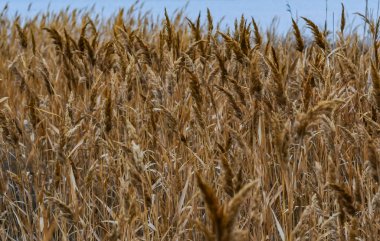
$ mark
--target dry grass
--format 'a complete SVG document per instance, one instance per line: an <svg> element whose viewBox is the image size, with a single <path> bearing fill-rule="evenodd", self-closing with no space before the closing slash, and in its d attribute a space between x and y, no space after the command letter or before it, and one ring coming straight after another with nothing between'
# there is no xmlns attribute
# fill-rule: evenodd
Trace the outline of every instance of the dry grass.
<svg viewBox="0 0 380 241"><path fill-rule="evenodd" d="M109 19L90 17L92 13L75 10L41 14L30 20L24 20L19 16L8 18L5 9L0 16L0 161L0 240L212 240L222 241L245 240L377 240L380 235L380 159L378 152L380 145L380 87L378 47L378 34L380 22L361 16L370 27L373 40L364 44L356 33L347 33L344 9L338 33L323 32L308 18L293 22L292 31L281 38L272 31L262 32L255 21L243 18L227 31L221 30L208 10L206 24L202 25L200 18L187 20L181 11L171 18L166 12L164 21L153 20L149 14L134 15L136 6ZM311 29L312 41L301 34L306 27ZM337 43L331 43L332 33L339 36Z"/></svg>

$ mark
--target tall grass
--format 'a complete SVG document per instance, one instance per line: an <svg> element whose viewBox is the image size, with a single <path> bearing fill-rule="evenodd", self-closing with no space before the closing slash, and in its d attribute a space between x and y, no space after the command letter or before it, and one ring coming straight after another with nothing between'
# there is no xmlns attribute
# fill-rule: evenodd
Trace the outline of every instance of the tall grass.
<svg viewBox="0 0 380 241"><path fill-rule="evenodd" d="M0 158L0 240L178 240L378 240L380 233L379 144L380 80L379 73L378 40L379 20L362 16L372 35L372 43L363 42L360 35L345 32L346 20L343 7L339 30L336 34L321 30L307 15L300 21L293 20L292 31L282 38L271 31L263 32L254 20L241 17L232 28L225 31L214 22L209 10L205 25L200 19L186 19L181 11L171 17L165 12L165 20L155 20L148 14L136 14L134 6L128 10L120 10L115 17L104 19L79 10L43 13L25 22L21 16L8 17L6 8L0 15ZM304 38L302 29L311 29L312 39ZM336 44L331 43L331 33L339 36Z"/></svg>

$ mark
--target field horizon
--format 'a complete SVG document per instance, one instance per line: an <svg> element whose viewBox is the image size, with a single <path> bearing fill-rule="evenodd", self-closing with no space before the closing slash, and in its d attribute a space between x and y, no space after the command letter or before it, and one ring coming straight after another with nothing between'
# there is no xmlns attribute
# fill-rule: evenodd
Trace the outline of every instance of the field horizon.
<svg viewBox="0 0 380 241"><path fill-rule="evenodd" d="M274 25L276 29L277 34L286 34L292 25L291 18L293 18L297 21L302 16L306 16L314 22L318 26L323 28L326 22L329 29L339 26L339 17L341 9L341 1L316 1L282 0L252 1L248 0L195 0L191 1L183 0L174 1L168 0L146 0L142 1L118 0L107 2L96 0L85 0L79 1L63 0L53 2L49 0L41 0L33 2L26 0L21 0L10 2L0 0L0 9L8 4L8 17L12 18L19 14L22 18L32 18L37 15L48 14L57 14L68 9L80 12L89 12L91 17L94 18L98 15L104 19L114 17L121 8L128 9L132 6L134 6L135 17L139 14L149 13L153 19L161 21L165 18L164 11L166 9L170 18L178 11L183 11L183 16L192 19L197 18L198 14L201 13L201 25L207 24L207 8L213 13L213 19L215 23L222 21L220 26L224 30L228 27L233 27L235 19L240 19L242 14L247 18L254 17L257 23L264 31ZM354 29L358 27L362 28L363 21L358 16L353 14L358 12L372 16L375 18L379 15L379 6L377 1L370 1L365 4L365 0L360 1L352 0L344 1L346 14L346 30Z"/></svg>

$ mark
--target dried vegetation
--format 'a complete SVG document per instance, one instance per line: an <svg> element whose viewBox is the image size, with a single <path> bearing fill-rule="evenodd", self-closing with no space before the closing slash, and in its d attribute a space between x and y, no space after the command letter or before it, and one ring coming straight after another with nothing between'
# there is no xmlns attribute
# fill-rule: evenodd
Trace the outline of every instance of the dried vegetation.
<svg viewBox="0 0 380 241"><path fill-rule="evenodd" d="M335 33L322 30L308 18L293 20L292 30L282 38L271 31L263 32L253 19L240 18L231 29L223 30L214 22L209 10L204 26L201 19L186 19L181 11L171 18L166 12L164 20L153 20L149 14L136 14L136 5L125 11L121 10L114 18L103 19L88 12L68 10L56 14L42 13L32 19L26 20L19 16L9 18L5 8L0 15L0 180L0 240L213 240L218 241L259 240L378 240L380 233L380 161L378 152L380 143L380 82L378 48L379 21L361 16L369 27L372 40L365 43L357 33L347 31L343 9L339 31ZM309 27L312 39L306 38L302 31Z"/></svg>

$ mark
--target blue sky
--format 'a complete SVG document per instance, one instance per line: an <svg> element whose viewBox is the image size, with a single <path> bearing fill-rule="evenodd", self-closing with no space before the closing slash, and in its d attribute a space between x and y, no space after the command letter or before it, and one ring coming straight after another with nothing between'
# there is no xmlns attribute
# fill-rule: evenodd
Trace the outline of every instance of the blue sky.
<svg viewBox="0 0 380 241"><path fill-rule="evenodd" d="M235 18L240 18L242 13L247 17L253 16L263 29L269 26L275 16L278 20L278 28L282 33L289 29L291 25L289 12L287 10L287 4L290 5L294 16L305 16L322 26L326 18L326 1L322 0L191 0L186 11L187 15L191 18L195 18L201 10L204 17L207 9L209 7L216 21L225 16L223 23L231 25ZM69 0L51 1L39 0L35 1L19 0L9 1L0 0L0 6L2 7L8 2L10 9L10 13L13 14L17 11L24 16L31 16L41 11L46 11L47 7L50 2L50 9L57 11L70 5L73 8L88 8L95 4L97 12L102 13L104 17L111 15L121 7L127 8L136 1L122 0L104 1L94 0L83 0L77 1ZM339 26L340 13L341 9L341 2L344 2L349 22L355 21L354 25L360 24L359 18L352 13L359 12L364 13L366 0L350 0L346 1L334 0L327 0L327 7L328 11L327 16L328 28L332 29L334 14L335 26ZM165 6L170 14L176 9L183 7L187 1L183 0L144 0L144 10L151 10L153 14L162 16ZM368 0L368 5L375 17L378 13L378 0ZM28 13L27 8L30 2L33 2L31 10Z"/></svg>

